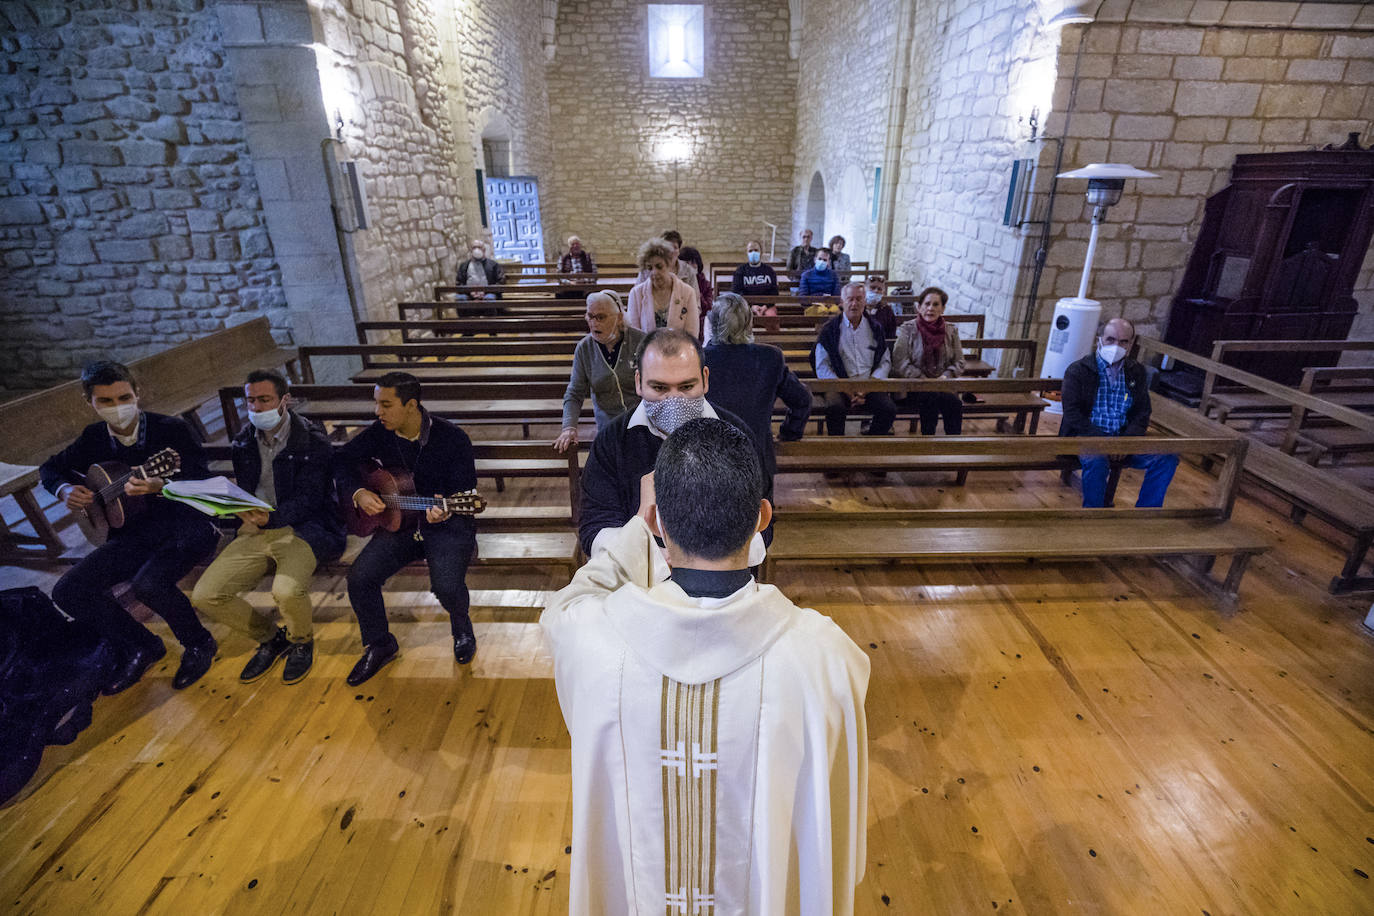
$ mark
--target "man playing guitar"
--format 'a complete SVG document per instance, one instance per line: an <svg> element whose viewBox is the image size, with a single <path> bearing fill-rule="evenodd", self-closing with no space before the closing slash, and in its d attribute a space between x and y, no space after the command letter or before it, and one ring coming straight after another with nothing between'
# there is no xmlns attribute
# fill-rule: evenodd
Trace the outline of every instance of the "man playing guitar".
<svg viewBox="0 0 1374 916"><path fill-rule="evenodd" d="M86 427L75 442L43 463L39 471L43 485L76 513L128 497L147 497L140 515L126 509L128 520L120 527L112 528L109 539L65 573L53 589L52 598L65 613L94 627L124 656L121 665L103 692L112 695L130 687L167 652L161 639L137 621L114 599L112 588L127 581L135 598L162 617L183 647L182 659L172 683L177 690L190 686L208 670L218 648L215 640L200 622L188 598L177 586L178 581L215 550L219 534L209 518L188 506L156 496L165 484L161 477L141 477L136 471L121 487L97 493L87 486L87 472L99 462L116 462L133 468L169 448L180 458L180 477L199 480L210 476L202 451L189 425L181 419L139 410L137 385L127 366L102 360L86 366L80 378L85 396L102 420Z"/></svg>
<svg viewBox="0 0 1374 916"><path fill-rule="evenodd" d="M476 548L475 522L470 516L453 514L431 506L417 525L392 532L381 527L353 563L347 576L350 603L359 623L365 652L346 679L351 687L363 683L398 654L398 644L388 627L382 589L387 580L408 563L423 557L428 561L432 592L450 615L456 663L468 664L475 654L476 641L469 615L469 595L464 575ZM432 415L421 406L421 386L414 376L403 372L390 372L378 379L374 392L376 420L341 448L336 455L336 480L341 498L349 498L362 513L375 516L387 508L380 495L363 486L362 468L369 462L406 471L413 477L416 494L441 496L472 490L477 482L470 438L456 425Z"/></svg>

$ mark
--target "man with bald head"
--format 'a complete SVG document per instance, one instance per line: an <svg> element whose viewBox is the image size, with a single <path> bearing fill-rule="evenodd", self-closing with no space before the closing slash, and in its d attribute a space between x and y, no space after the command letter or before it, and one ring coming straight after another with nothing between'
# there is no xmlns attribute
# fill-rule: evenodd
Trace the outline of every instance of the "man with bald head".
<svg viewBox="0 0 1374 916"><path fill-rule="evenodd" d="M1145 367L1129 356L1135 337L1135 327L1129 320L1118 317L1105 322L1100 332L1095 352L1071 364L1065 372L1062 393L1063 416L1059 434L1064 436L1142 436L1147 433L1151 410ZM1178 463L1177 455L1128 455L1122 460L1125 466L1145 470L1145 477L1136 503L1137 507L1160 507ZM1103 507L1110 464L1106 455L1082 455L1083 507Z"/></svg>
<svg viewBox="0 0 1374 916"><path fill-rule="evenodd" d="M566 239L568 250L560 259L558 265L559 283L572 288L558 291L555 295L559 298L581 298L586 292L586 286L596 282L597 267L591 252L585 249L580 238L574 234Z"/></svg>

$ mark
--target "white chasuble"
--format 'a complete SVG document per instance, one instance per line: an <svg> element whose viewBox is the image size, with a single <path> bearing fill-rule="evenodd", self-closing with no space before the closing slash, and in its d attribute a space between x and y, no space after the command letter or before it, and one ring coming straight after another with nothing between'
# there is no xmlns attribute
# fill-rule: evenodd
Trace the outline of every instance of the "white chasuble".
<svg viewBox="0 0 1374 916"><path fill-rule="evenodd" d="M672 915L852 913L854 888L864 872L867 780L866 727L863 708L870 660L829 618L792 604L775 588L752 581L726 598L693 598L671 581L647 526L637 517L607 537L568 587L556 594L540 619L553 648L558 698L572 738L573 815L571 913Z"/></svg>

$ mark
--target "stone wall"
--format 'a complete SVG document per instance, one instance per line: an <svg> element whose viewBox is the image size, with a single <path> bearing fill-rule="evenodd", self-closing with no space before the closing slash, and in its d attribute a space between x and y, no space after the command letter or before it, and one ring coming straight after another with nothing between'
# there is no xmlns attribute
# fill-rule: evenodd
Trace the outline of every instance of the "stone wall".
<svg viewBox="0 0 1374 916"><path fill-rule="evenodd" d="M741 257L746 240L766 234L764 220L779 225L780 247L790 224L796 126L798 65L788 54L790 19L785 0L723 0L705 5L705 77L698 79L650 79L648 72L646 5L628 0L565 0L558 4L556 56L548 68L549 111L554 157L545 223L559 241L575 231L601 260L628 260L642 241L674 225L707 256ZM667 159L669 140L686 146L688 159L676 165Z"/></svg>
<svg viewBox="0 0 1374 916"><path fill-rule="evenodd" d="M469 4L454 22L462 57L464 91L462 100L467 109L469 125L468 145L472 152L472 166L465 172L464 181L475 181L473 169L483 167L481 140L484 129L493 128L510 140L511 175L531 175L539 177L545 256L551 258L556 250L555 218L551 212L553 161L546 58L538 18L543 5L527 0L487 0Z"/></svg>
<svg viewBox="0 0 1374 916"><path fill-rule="evenodd" d="M803 4L800 60L804 61L797 85L797 154L793 181L791 231L778 239L782 257L798 242L801 229L811 228L815 236L813 244L824 245L835 233L846 237L846 251L853 260L873 261L876 223L872 210L875 170L883 161L893 63L893 47L897 39L899 0L876 0L865 4L812 2ZM811 190L818 174L824 198L825 220L816 220Z"/></svg>
<svg viewBox="0 0 1374 916"><path fill-rule="evenodd" d="M325 47L320 66L327 118L342 120L343 156L357 162L364 174L371 228L353 233L368 317L375 320L394 319L397 301L429 299L435 284L452 279L464 241L458 156L466 149L458 141L450 115L438 23L429 0L355 0L349 3L327 0L318 9Z"/></svg>
<svg viewBox="0 0 1374 916"><path fill-rule="evenodd" d="M1166 16L1157 4L1109 4L1093 25L1068 27L1060 59L1053 131L1061 131L1078 41L1085 42L1076 101L1068 126L1064 169L1105 161L1130 163L1157 173L1161 178L1132 182L1102 228L1090 293L1109 312L1125 312L1145 334L1161 333L1201 223L1206 197L1225 186L1237 154L1306 149L1344 141L1349 130L1369 133L1374 114L1374 9L1350 4L1233 4L1223 12L1218 4L1182 3ZM1041 334L1057 297L1076 295L1091 216L1084 202L1081 182L1062 182L1036 329ZM1374 258L1367 258L1355 293L1362 306L1352 337L1374 336ZM1052 151L1047 144L1041 163L1052 164Z"/></svg>
<svg viewBox="0 0 1374 916"><path fill-rule="evenodd" d="M1018 275L1028 253L1023 232L1002 225L1011 162L1026 154L1032 116L1038 114L1042 128L1050 109L1059 34L1042 30L1037 0L985 0L975 3L953 1L918 5L913 75L909 93L890 261L892 276L913 280L916 289L935 284L949 292L951 311L986 313L988 336L1001 336L1010 322Z"/></svg>
<svg viewBox="0 0 1374 916"><path fill-rule="evenodd" d="M7 3L0 7L0 188L0 365L0 388L37 388L69 379L84 361L100 354L132 359L264 312L284 327L284 300L237 108L232 77L223 61L217 18L201 0L167 0L150 11L145 5L85 1L64 3Z"/></svg>

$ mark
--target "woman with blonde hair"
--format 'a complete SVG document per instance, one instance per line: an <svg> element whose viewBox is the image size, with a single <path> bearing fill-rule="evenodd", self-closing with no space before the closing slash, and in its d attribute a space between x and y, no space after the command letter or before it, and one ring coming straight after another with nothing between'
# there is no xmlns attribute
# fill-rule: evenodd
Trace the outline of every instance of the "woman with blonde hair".
<svg viewBox="0 0 1374 916"><path fill-rule="evenodd" d="M647 334L659 327L682 329L696 337L700 336L700 306L698 292L674 274L670 266L674 260L674 253L670 244L662 239L651 239L640 246L636 261L642 271L647 271L648 278L634 286L630 291L626 322Z"/></svg>

